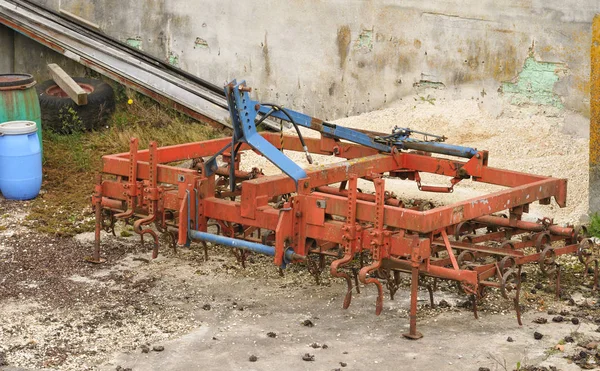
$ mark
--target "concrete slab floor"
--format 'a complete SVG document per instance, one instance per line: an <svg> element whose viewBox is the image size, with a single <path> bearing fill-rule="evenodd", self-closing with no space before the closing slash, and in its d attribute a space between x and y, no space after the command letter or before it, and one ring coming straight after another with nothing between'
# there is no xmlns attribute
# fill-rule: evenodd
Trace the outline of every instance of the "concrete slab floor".
<svg viewBox="0 0 600 371"><path fill-rule="evenodd" d="M365 319L344 319L340 316L333 316L311 328L301 328L298 323L291 323L296 328L293 335L290 331L290 314L283 311L263 318L251 325L239 324L239 329L228 333L225 339L219 339L219 327L203 326L180 338L164 343L165 351L159 352L142 353L138 352L116 354L112 360L99 369L108 371L115 370L116 366L129 367L133 370L279 370L332 370L340 368L346 370L476 370L480 367L487 367L491 370L503 370L504 361L510 370L516 369L517 364L548 364L558 366L562 370L580 370L578 366L569 364L558 355L548 356L547 352L574 329L572 324L547 324L545 328L531 324L532 315L525 316L526 326L520 327L510 317L499 315L486 316L475 322L468 315L444 314L426 324L421 323L421 330L425 332L425 337L417 341L404 340L399 334L405 328L399 320L390 320L380 328L369 328ZM535 330L546 333L542 340L536 341L532 335ZM314 356L314 362L303 361L302 357L306 352ZM327 349L309 347L312 342L328 345ZM266 334L267 329L276 333L278 338L269 338ZM592 331L591 326L582 326L579 331ZM257 362L249 362L250 355L257 355ZM515 341L511 343L507 342L507 336L511 336Z"/></svg>
<svg viewBox="0 0 600 371"><path fill-rule="evenodd" d="M401 368L405 370L477 370L483 366L491 370L516 369L518 365L560 365L560 370L580 370L577 366L561 358L576 346L566 343L565 353L552 350L566 336L576 331L580 337L595 337L597 324L585 323L575 327L571 322L553 323L549 314L530 311L523 316L524 327L518 326L514 312L493 314L480 313L480 320L475 320L469 310L454 308L440 314L421 315L418 326L424 337L416 342L405 339L400 335L408 329L407 309L409 304L409 291L399 290L393 302L386 297L384 312L379 316L374 315L375 287L362 287L361 294L355 294L351 307L347 311L340 308L345 285L336 280L329 286L275 286L270 278L242 280L221 276L219 284L202 288L215 298L210 310L198 309L196 315L203 324L184 336L158 344L150 344L150 353L142 353L139 348L133 351L116 353L100 370L114 370L119 366L136 370L272 370L276 369L305 370L389 370ZM435 302L444 299L453 306L465 298L450 292L436 292ZM536 324L531 321L541 316L548 319L548 324ZM421 306L428 302L427 290L420 293ZM164 345L164 352L152 351L152 345ZM535 340L533 334L536 330L545 336L540 340ZM302 360L306 353L314 356L314 361ZM308 318L315 327L307 327L302 324ZM248 359L253 355L258 358L254 363ZM509 335L515 341L507 342ZM269 337L271 331L277 337Z"/></svg>

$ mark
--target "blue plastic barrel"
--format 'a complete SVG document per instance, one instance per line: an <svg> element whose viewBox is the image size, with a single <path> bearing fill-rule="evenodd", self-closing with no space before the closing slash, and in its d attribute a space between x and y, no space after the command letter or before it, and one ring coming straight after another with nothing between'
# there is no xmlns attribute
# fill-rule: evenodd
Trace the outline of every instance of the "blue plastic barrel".
<svg viewBox="0 0 600 371"><path fill-rule="evenodd" d="M6 199L19 200L26 200L35 198L40 192L42 181L42 160L40 144L37 132L37 126L35 122L29 121L12 121L0 124L0 191Z"/></svg>

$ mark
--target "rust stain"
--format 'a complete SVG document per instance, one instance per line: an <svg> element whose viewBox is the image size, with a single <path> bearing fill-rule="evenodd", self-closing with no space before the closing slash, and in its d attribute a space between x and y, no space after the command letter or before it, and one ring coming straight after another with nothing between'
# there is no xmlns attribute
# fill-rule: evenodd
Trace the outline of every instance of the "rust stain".
<svg viewBox="0 0 600 371"><path fill-rule="evenodd" d="M597 167L600 165L600 14L595 16L593 23L592 33L591 54L590 52L591 62L590 87L591 87L590 110L590 129L589 152L589 160L590 166L594 168L596 176L600 173L600 168Z"/></svg>
<svg viewBox="0 0 600 371"><path fill-rule="evenodd" d="M339 28L337 34L337 38L338 54L340 58L340 68L343 69L345 68L350 48L351 38L351 33L349 25L344 25Z"/></svg>
<svg viewBox="0 0 600 371"><path fill-rule="evenodd" d="M515 31L506 29L494 29L493 31L501 33L510 34L515 33Z"/></svg>
<svg viewBox="0 0 600 371"><path fill-rule="evenodd" d="M457 84L461 84L488 79L491 77L498 81L503 81L512 78L516 73L518 68L519 54L515 43L509 42L498 45L498 44L478 39L468 39L459 43L455 46L461 62L462 66L457 67L457 61L453 58L448 58L444 55L437 55L433 54L425 60L427 65L430 69L450 71L450 78L448 83Z"/></svg>
<svg viewBox="0 0 600 371"><path fill-rule="evenodd" d="M268 34L265 30L264 42L262 48L262 52L265 62L265 71L268 79L269 76L270 78L271 72L271 67L267 36Z"/></svg>
<svg viewBox="0 0 600 371"><path fill-rule="evenodd" d="M422 45L421 41L418 39L414 39L414 40L413 44L416 49L420 49Z"/></svg>

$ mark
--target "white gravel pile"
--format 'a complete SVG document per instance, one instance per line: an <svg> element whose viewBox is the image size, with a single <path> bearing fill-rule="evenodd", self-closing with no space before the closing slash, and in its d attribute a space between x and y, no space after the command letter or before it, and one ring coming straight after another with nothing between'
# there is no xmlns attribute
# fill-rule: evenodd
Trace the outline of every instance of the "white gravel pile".
<svg viewBox="0 0 600 371"><path fill-rule="evenodd" d="M485 104L479 99L447 99L448 92L435 91L436 97L429 95L423 100L421 94L406 98L385 109L334 121L340 125L389 133L396 125L447 136L447 143L467 146L489 150L489 166L529 173L568 179L568 199L566 208L561 209L555 204L544 206L533 204L527 219L534 220L543 216L554 218L557 223L579 223L586 220L588 209L588 140L584 129L587 120L578 114L539 107L517 107L509 105L496 98L486 98ZM405 198L423 198L446 204L502 189L500 187L466 181L458 184L453 194L436 194L419 192L414 182L386 179L386 188ZM279 173L278 169L260 156L249 152L242 160L242 168L248 169L254 166L264 169L266 175ZM424 184L449 184L449 180L438 176L423 176ZM303 153L286 151L287 155L304 167L309 167ZM317 164L340 161L335 157L315 156ZM302 130L308 136L317 136L316 131ZM365 182L359 186L368 189L370 185Z"/></svg>

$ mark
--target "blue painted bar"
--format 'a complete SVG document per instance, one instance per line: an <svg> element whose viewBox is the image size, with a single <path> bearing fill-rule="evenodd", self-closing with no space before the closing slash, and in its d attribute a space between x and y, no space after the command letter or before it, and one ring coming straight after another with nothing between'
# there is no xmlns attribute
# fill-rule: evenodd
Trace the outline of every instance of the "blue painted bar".
<svg viewBox="0 0 600 371"><path fill-rule="evenodd" d="M189 234L192 239L203 241L225 246L247 250L270 256L275 256L275 249L274 247L248 241L222 236L190 229ZM285 261L290 262L295 258L294 253L290 248L285 251Z"/></svg>
<svg viewBox="0 0 600 371"><path fill-rule="evenodd" d="M298 125L315 130L338 139L347 140L351 142L369 147L385 153L390 153L392 148L421 150L434 153L448 155L465 158L471 158L477 154L477 150L469 147L457 146L434 141L423 141L414 139L407 136L398 136L390 135L390 142L394 144L392 145L376 141L375 139L364 133L345 127L327 123L322 123L318 126L313 125L313 121L322 122L306 115L286 108L287 113L294 119ZM290 122L289 117L280 111L276 111L270 116ZM270 111L271 108L267 106L261 106L258 112L265 114ZM251 101L251 105L261 104L256 101Z"/></svg>
<svg viewBox="0 0 600 371"><path fill-rule="evenodd" d="M397 146L402 149L409 149L425 151L440 154L448 155L465 158L470 158L476 155L478 151L473 148L448 144L437 142L433 142L419 141L408 138L405 141L397 142Z"/></svg>

